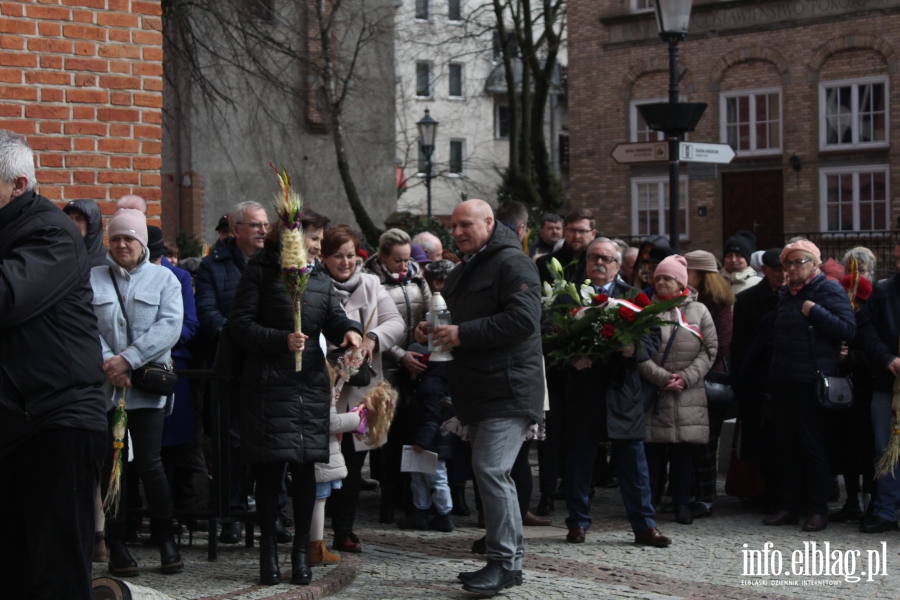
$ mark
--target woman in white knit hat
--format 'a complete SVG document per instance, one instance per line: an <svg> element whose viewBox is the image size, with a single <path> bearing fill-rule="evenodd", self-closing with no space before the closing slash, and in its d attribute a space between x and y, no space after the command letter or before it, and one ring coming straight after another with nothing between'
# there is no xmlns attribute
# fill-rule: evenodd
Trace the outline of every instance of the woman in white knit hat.
<svg viewBox="0 0 900 600"><path fill-rule="evenodd" d="M180 571L183 564L172 534L172 499L161 461L160 448L165 416L171 412L175 398L132 387L132 372L150 363L170 365L170 351L179 340L183 317L181 286L170 270L150 263L146 217L137 209L120 208L108 222L109 264L92 268L93 308L99 325L106 380L104 390L108 399L109 421L112 433L114 409L124 390L127 405L128 429L133 446L134 464L141 478L152 518L153 533L159 545L163 574ZM116 513L107 515L106 535L109 552L109 572L118 576L136 576L139 568L125 546L126 493L122 493ZM107 458L101 478L102 492L106 495L112 465L113 447L111 435ZM123 461L121 488L126 489L125 476L128 471L127 461ZM127 457L128 436L123 451Z"/></svg>

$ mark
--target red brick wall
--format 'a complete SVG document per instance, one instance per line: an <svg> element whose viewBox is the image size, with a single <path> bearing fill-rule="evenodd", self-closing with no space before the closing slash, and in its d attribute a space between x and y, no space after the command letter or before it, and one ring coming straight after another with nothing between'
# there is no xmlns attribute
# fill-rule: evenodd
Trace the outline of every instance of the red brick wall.
<svg viewBox="0 0 900 600"><path fill-rule="evenodd" d="M162 63L161 10L160 1L116 0L39 0L35 2L0 2L0 126L25 135L35 152L38 189L45 196L60 203L81 197L98 201L105 215L113 213L115 200L126 194L139 194L147 200L152 223L160 218Z"/></svg>
<svg viewBox="0 0 900 600"><path fill-rule="evenodd" d="M786 232L820 230L820 168L856 164L890 164L889 214L888 226L895 230L900 208L900 164L894 158L900 147L900 70L897 55L900 50L900 13L887 15L857 16L827 23L691 38L681 45L681 66L689 71L680 88L688 101L710 104L696 131L688 135L692 141L719 143L719 92L751 88L780 87L782 91L783 130L782 154L771 158L764 167L755 165L760 161L739 157L730 165L720 168L716 179L691 179L689 194L690 239L682 248L720 250L722 241L722 172L782 168L784 176L784 227ZM636 171L614 162L609 155L616 144L630 141L629 100L666 96L668 79L666 46L660 41L604 49L609 33L600 19L620 9L626 13L628 4L615 0L569 0L569 118L571 134L571 205L593 209L598 216L598 225L607 235L632 235L630 180ZM819 150L819 82L870 76L883 75L889 79L889 147L869 151ZM796 173L787 162L794 153L801 159L802 169ZM708 207L707 217L698 216L696 206Z"/></svg>

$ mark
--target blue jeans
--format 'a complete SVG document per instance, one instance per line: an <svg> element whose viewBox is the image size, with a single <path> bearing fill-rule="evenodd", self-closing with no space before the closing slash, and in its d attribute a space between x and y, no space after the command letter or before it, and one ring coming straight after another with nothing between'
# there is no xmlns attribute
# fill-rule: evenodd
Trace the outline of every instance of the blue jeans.
<svg viewBox="0 0 900 600"><path fill-rule="evenodd" d="M612 459L626 511L634 533L641 533L656 526L654 509L652 505L648 467L643 440L612 440ZM576 437L568 441L564 482L566 495L566 502L569 515L565 524L570 528L579 526L587 530L591 525L589 492L591 487L595 457L599 446L599 440Z"/></svg>
<svg viewBox="0 0 900 600"><path fill-rule="evenodd" d="M875 441L875 460L876 464L884 454L891 436L892 406L892 393L874 391L872 400L871 412ZM898 510L900 506L900 468L896 468L893 476L887 476L877 479L877 485L874 503L876 515L890 521L896 521Z"/></svg>
<svg viewBox="0 0 900 600"><path fill-rule="evenodd" d="M433 502L438 515L448 515L453 508L448 481L446 461L438 460L435 475L416 472L411 473L411 487L413 498L413 503L416 509L423 510L429 510Z"/></svg>
<svg viewBox="0 0 900 600"><path fill-rule="evenodd" d="M486 532L487 559L501 563L508 570L521 570L524 545L521 516L516 486L511 476L512 468L527 434L530 421L524 417L490 418L469 425L470 440L472 447L472 464L475 477L483 502Z"/></svg>

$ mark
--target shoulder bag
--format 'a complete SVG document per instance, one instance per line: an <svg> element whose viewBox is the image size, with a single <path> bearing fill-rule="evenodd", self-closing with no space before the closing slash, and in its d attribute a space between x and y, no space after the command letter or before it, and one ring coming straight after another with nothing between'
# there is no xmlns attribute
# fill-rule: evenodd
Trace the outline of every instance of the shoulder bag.
<svg viewBox="0 0 900 600"><path fill-rule="evenodd" d="M710 370L704 378L704 388L706 393L708 406L726 406L731 404L734 400L734 394L732 386L732 379L730 374L720 371Z"/></svg>
<svg viewBox="0 0 900 600"><path fill-rule="evenodd" d="M659 414L659 409L658 404L660 392L660 388L641 376L641 397L645 412L653 408L655 414ZM675 325L665 348L660 365L664 366L672 347L678 329Z"/></svg>
<svg viewBox="0 0 900 600"><path fill-rule="evenodd" d="M177 377L170 365L162 363L149 363L137 369L132 369L131 376L132 387L138 390L161 396L168 396L173 395L177 381ZM121 293L117 284L114 269L110 267L110 276L125 320L128 345L132 346L133 340L130 323Z"/></svg>
<svg viewBox="0 0 900 600"><path fill-rule="evenodd" d="M826 376L818 369L816 355L816 346L813 326L809 326L810 349L812 356L815 373L816 398L819 405L829 410L844 410L853 406L853 386L850 378Z"/></svg>

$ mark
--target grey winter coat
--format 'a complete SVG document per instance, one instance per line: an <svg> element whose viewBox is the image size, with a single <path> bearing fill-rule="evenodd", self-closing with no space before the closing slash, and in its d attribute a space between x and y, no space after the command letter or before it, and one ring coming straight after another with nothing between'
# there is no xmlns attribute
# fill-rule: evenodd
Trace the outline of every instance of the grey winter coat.
<svg viewBox="0 0 900 600"><path fill-rule="evenodd" d="M329 462L316 462L315 467L316 481L319 483L330 482L343 479L347 476L348 472L341 448L341 443L336 434L353 435L349 432L355 431L359 426L360 420L358 413L347 412L339 414L336 408L336 398L332 403L330 412Z"/></svg>
<svg viewBox="0 0 900 600"><path fill-rule="evenodd" d="M698 328L709 348L711 357L705 352L699 339L691 333L675 326L663 326L660 348L653 360L639 365L641 376L660 388L664 388L670 374L677 373L686 381L686 387L682 392L660 391L658 414L655 406L646 413L647 434L645 441L651 443L707 443L709 436L709 424L706 393L704 387L704 378L711 368L718 349L718 341L715 326L711 315L705 305L697 301L697 292L690 288L690 295L680 308L687 324ZM677 328L677 335L664 365L660 364L670 337ZM676 321L675 310L660 314L661 320ZM660 301L654 294L653 302Z"/></svg>
<svg viewBox="0 0 900 600"><path fill-rule="evenodd" d="M413 260L409 260L408 274L402 282L395 281L376 254L367 260L364 267L365 272L376 275L394 302L406 326L405 330L402 335L387 352L387 356L395 365L399 365L401 360L406 354L408 346L414 342L414 332L417 325L424 320L431 298L431 292L422 274L421 266Z"/></svg>
<svg viewBox="0 0 900 600"><path fill-rule="evenodd" d="M169 269L149 262L149 254L145 249L143 258L136 268L128 273L110 258L108 266L94 267L91 272L91 283L94 294L92 304L98 323L104 361L120 354L135 369L150 363L170 364L172 348L178 343L182 331L183 311L182 288L176 277ZM127 393L126 401L129 409L154 408L166 408L166 413L171 415L173 399L130 388ZM124 302L131 328L132 343L129 344L126 324L111 278L110 265L116 274L116 281L120 291L125 298ZM114 408L122 394L122 388L114 388L107 379L104 384L108 410Z"/></svg>
<svg viewBox="0 0 900 600"><path fill-rule="evenodd" d="M72 200L62 209L68 214L74 211L81 213L87 221L87 233L84 239L85 244L91 257L91 267L103 266L107 264L107 250L103 245L103 238L102 215L99 206L95 201L87 199Z"/></svg>
<svg viewBox="0 0 900 600"><path fill-rule="evenodd" d="M749 267L743 271L731 273L729 273L723 268L720 273L731 283L733 292L737 294L759 283L762 279L753 268Z"/></svg>

